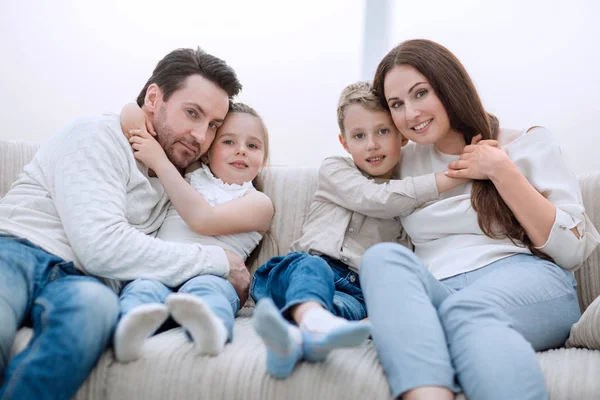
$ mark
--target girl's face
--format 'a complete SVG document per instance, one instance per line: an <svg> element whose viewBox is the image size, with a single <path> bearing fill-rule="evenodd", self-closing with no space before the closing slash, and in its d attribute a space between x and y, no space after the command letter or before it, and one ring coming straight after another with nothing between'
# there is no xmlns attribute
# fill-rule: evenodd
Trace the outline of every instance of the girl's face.
<svg viewBox="0 0 600 400"><path fill-rule="evenodd" d="M419 144L435 144L441 152L453 153L457 147L457 142L461 142L460 151L464 146L464 140L462 134L452 131L448 115L443 105L426 78L413 67L406 65L397 65L390 70L385 77L384 84L384 93L395 125L404 137Z"/></svg>
<svg viewBox="0 0 600 400"><path fill-rule="evenodd" d="M207 161L213 174L224 182L230 184L241 184L253 180L261 170L265 158L264 134L261 124L256 117L246 113L234 112L228 114L218 131L215 139L207 154Z"/></svg>

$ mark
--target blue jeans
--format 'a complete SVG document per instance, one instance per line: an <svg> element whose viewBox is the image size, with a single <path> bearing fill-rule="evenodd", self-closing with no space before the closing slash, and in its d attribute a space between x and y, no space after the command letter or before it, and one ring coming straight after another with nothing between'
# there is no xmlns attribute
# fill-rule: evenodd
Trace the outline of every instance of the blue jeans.
<svg viewBox="0 0 600 400"><path fill-rule="evenodd" d="M360 266L363 288L373 327L373 339L394 397L419 386L443 386L455 391L462 389L469 400L520 399L547 399L544 377L534 352L563 346L571 327L580 317L575 277L569 272L550 262L527 254L514 255L492 263L480 269L438 281L411 251L400 245L388 243L372 246L364 255Z"/></svg>
<svg viewBox="0 0 600 400"><path fill-rule="evenodd" d="M0 233L0 383L0 399L71 399L90 373L110 341L117 320L118 310L117 296L114 292L94 278L82 275L72 264L39 248L27 240ZM17 330L27 324L33 325L33 337L25 349L9 360L11 350Z"/></svg>
<svg viewBox="0 0 600 400"><path fill-rule="evenodd" d="M256 302L265 297L271 298L276 306L282 311L283 315L289 318L289 311L292 306L311 301L317 302L335 315L350 320L359 320L367 317L367 312L358 274L348 269L346 265L339 261L326 256L315 256L302 252L292 252L285 256L274 257L258 268L254 275L249 293Z"/></svg>
<svg viewBox="0 0 600 400"><path fill-rule="evenodd" d="M221 277L210 275L201 275L190 279L178 288L172 289L157 281L149 279L136 279L125 286L121 293L120 298L121 317L139 305L155 303L164 304L168 295L174 292L192 294L202 298L211 308L215 315L223 320L228 332L228 340L232 340L234 322L234 318L240 307L240 301L234 288L229 281ZM172 320L165 323L159 332L176 326Z"/></svg>

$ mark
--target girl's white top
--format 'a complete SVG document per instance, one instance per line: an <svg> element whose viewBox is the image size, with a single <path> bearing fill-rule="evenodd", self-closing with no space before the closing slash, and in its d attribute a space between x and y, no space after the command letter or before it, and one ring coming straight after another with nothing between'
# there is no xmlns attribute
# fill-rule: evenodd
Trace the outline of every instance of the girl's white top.
<svg viewBox="0 0 600 400"><path fill-rule="evenodd" d="M600 236L585 212L578 180L568 169L560 149L549 131L541 127L535 127L528 130L519 131L501 130L498 139L502 147L520 171L537 190L556 206L556 216L547 242L538 248L552 257L559 266L574 271L590 254L600 242ZM530 253L528 248L514 244L508 239L493 239L483 234L477 223L477 214L471 206L471 196L472 182L441 194L439 200L430 201L410 215L402 218L402 225L412 240L416 254L439 280L480 268L500 259L519 253ZM443 154L433 145L421 145L410 142L403 150L400 170L402 177L417 176L447 170L449 163L458 159L458 155ZM576 228L580 235L579 239L572 233L571 228Z"/></svg>
<svg viewBox="0 0 600 400"><path fill-rule="evenodd" d="M171 203L164 222L158 232L157 237L166 241L189 243L197 243L203 245L209 245L220 246L226 250L232 251L245 260L262 239L262 235L257 232L250 232L227 235L208 236L199 234L192 231L179 215ZM213 207L241 197L249 190L256 190L250 182L246 182L241 185L237 184L228 184L213 175L208 166L203 166L185 175L186 181L200 193Z"/></svg>

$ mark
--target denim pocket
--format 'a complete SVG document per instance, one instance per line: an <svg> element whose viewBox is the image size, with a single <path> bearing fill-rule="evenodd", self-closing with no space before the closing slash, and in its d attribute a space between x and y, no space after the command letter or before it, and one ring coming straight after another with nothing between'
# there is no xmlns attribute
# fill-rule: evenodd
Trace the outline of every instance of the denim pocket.
<svg viewBox="0 0 600 400"><path fill-rule="evenodd" d="M64 261L55 265L52 269L49 279L49 281L53 281L70 275L80 276L84 274L74 267L73 262L69 261Z"/></svg>

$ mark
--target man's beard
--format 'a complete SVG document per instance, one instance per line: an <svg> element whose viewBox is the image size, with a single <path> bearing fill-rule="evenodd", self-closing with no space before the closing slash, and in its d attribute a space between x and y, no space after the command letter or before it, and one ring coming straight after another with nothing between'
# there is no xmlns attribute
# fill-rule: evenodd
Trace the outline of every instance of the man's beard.
<svg viewBox="0 0 600 400"><path fill-rule="evenodd" d="M201 147L199 143L192 139L187 141L175 139L174 130L166 123L166 111L164 105L162 105L154 121L154 127L157 134L157 140L165 152L170 162L183 171L194 162L198 160L201 154ZM198 149L198 150L195 156L182 156L176 151L175 146L177 143L181 143Z"/></svg>

